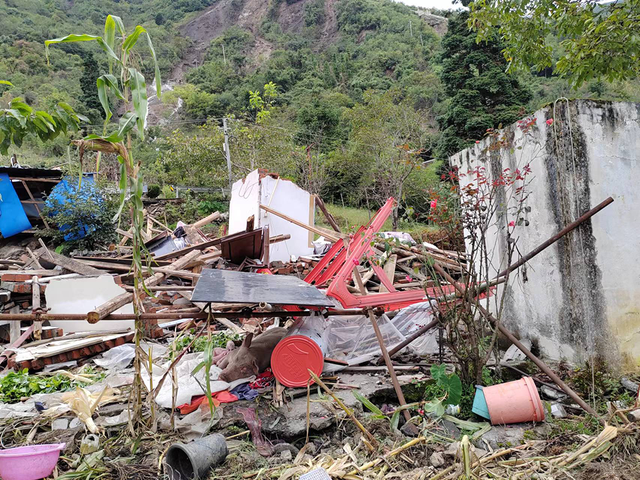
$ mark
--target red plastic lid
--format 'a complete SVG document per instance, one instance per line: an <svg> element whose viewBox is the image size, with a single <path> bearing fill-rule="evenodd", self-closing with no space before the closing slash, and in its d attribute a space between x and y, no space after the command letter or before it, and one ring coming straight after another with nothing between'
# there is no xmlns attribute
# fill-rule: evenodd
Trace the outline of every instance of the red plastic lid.
<svg viewBox="0 0 640 480"><path fill-rule="evenodd" d="M294 335L285 338L278 343L272 354L271 361L271 368L275 376L279 382L288 387L301 387L306 386L310 376L308 370L310 370L319 376L323 369L324 360L322 351L316 342L306 336L298 335Z"/></svg>

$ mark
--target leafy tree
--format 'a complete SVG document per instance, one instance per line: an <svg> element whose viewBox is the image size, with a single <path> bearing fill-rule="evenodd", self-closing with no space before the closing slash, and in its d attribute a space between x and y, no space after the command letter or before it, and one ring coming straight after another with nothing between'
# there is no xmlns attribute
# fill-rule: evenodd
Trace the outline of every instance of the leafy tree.
<svg viewBox="0 0 640 480"><path fill-rule="evenodd" d="M192 132L176 130L166 137L166 146L157 161L154 170L149 176L156 181L166 184L199 187L222 187L227 185L225 154L222 149L223 141L223 135L220 127L212 122L198 127Z"/></svg>
<svg viewBox="0 0 640 480"><path fill-rule="evenodd" d="M569 77L574 87L593 79L624 80L636 77L640 71L640 0L624 0L604 3L594 0L579 1L567 0L476 0L471 5L470 26L477 30L479 42L494 38L496 25L504 44L504 55L511 71L533 67L540 71L551 66L556 73ZM560 38L559 45L555 45L556 37Z"/></svg>
<svg viewBox="0 0 640 480"><path fill-rule="evenodd" d="M97 92L96 85L99 70L97 61L92 53L85 53L83 57L83 73L80 79L80 86L82 90L82 95L79 100L82 102L89 112L90 117L94 121L102 121L103 119L99 112L101 108L100 100Z"/></svg>
<svg viewBox="0 0 640 480"><path fill-rule="evenodd" d="M517 78L505 72L506 64L501 52L502 48L501 44L495 40L480 43L476 42L474 33L467 28L468 12L458 12L450 18L447 34L443 38L443 60L441 77L449 98L446 112L437 119L443 133L438 148L438 154L442 157L447 157L466 147L474 139L482 138L488 129L512 123L522 116L525 106L531 97L529 90L522 86Z"/></svg>
<svg viewBox="0 0 640 480"><path fill-rule="evenodd" d="M376 206L383 204L391 195L399 201L394 211L392 217L393 229L398 228L400 202L402 202L405 183L415 169L420 168L420 155L426 140L426 132L430 126L424 122L427 120L394 90L382 94L372 91L365 92L365 103L356 106L347 114L352 123L350 153L359 171L353 172L362 179L361 187L366 195ZM365 165L366 171L360 170Z"/></svg>
<svg viewBox="0 0 640 480"><path fill-rule="evenodd" d="M6 155L11 144L20 147L27 136L36 136L43 141L51 140L68 131L77 131L81 121L87 121L86 117L76 114L68 104L60 102L53 111L36 110L19 98L13 98L10 103L10 108L0 109L0 152ZM11 83L5 80L0 80L0 85L12 87Z"/></svg>

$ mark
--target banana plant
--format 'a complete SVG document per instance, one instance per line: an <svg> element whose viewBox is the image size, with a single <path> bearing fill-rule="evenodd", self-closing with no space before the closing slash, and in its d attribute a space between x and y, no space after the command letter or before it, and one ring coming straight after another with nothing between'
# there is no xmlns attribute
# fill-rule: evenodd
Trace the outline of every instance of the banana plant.
<svg viewBox="0 0 640 480"><path fill-rule="evenodd" d="M132 271L134 279L134 313L136 317L136 356L134 362L137 374L134 384L134 418L141 422L142 400L142 386L140 371L142 364L142 353L139 344L144 332L144 326L139 316L141 309L141 292L146 289L143 279L143 257L149 256L142 237L144 216L142 199L143 189L143 181L140 169L140 163L135 160L131 145L132 134L136 133L140 139L144 139L148 104L145 76L138 69L138 58L133 49L141 38L146 39L146 46L153 61L155 72L155 88L159 98L161 94L161 79L155 51L150 37L145 28L139 25L128 34L120 17L110 15L106 18L103 36L84 34L72 34L62 37L45 41L45 48L48 59L50 46L63 43L86 42L96 42L106 54L108 62L108 70L97 79L96 86L100 102L105 113L105 119L102 135L90 134L83 139L72 142L79 148L81 160L85 150L98 151L96 170L99 171L100 153L116 153L120 166L120 206L115 220L121 217L124 207L128 205L133 229L133 254ZM116 98L124 103L124 112L117 125L112 122L113 115L110 98Z"/></svg>

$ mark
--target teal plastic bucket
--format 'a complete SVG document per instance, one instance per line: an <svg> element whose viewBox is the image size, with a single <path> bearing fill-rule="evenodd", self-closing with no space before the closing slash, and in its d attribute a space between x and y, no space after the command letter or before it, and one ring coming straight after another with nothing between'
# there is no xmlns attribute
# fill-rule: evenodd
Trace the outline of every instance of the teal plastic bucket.
<svg viewBox="0 0 640 480"><path fill-rule="evenodd" d="M483 391L483 387L476 384L476 392L473 403L472 412L480 416L490 420L490 416L488 408Z"/></svg>

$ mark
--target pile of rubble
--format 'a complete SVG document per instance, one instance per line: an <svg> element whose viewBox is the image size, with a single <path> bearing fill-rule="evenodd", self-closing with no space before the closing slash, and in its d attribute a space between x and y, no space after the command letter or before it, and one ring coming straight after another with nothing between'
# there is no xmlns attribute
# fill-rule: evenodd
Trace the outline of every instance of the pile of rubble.
<svg viewBox="0 0 640 480"><path fill-rule="evenodd" d="M279 178L257 173L257 183L269 188L267 201L259 195L251 208L233 208L229 220L231 234L214 238L201 231L206 225L224 218L218 211L192 224L179 223L173 231L147 211L145 287L141 289L142 313L133 314L134 280L131 270L131 231L119 230L122 239L107 251L61 254L34 238L20 248L5 246L0 264L1 329L6 344L0 355L5 372L0 381L0 416L14 432L1 438L6 446L55 443L65 454L60 469L76 476L85 471L124 479L130 471L142 478L157 478L159 466L172 478L204 478L215 464L241 465L243 479L267 473L287 479L310 474L346 478L395 478L402 476L449 478L477 475L520 476L578 467L602 456L621 436L637 434L635 405L611 405L607 417L599 417L604 426L572 450L550 455L538 441L518 439L523 444L500 448L501 438L489 440L503 425L522 422L541 423L550 416L535 387L544 385L543 398L555 398L550 418L565 417L576 409L598 414L485 309L478 311L513 343L509 356L533 362L544 374L476 390L472 410L478 421L457 419L463 400L442 334L445 327L439 316L442 298L468 298L462 278L469 268L466 254L417 243L404 233L381 231L395 204L391 198L368 223L352 234L344 234L318 198L312 199L334 230L318 227L309 221L308 198L300 191L304 208L291 215L279 211L273 193L284 188ZM140 447L122 429L143 421L150 431L140 446L153 463L121 453ZM143 418L134 418L130 397L138 380L145 387ZM514 270L575 227L570 226L504 271ZM492 284L472 286L476 298L500 282L504 272ZM251 190L246 184L234 185L234 194L249 200ZM135 338L134 329L137 318L145 325L145 339ZM441 393L435 400L422 398L426 385ZM197 454L199 448L217 449L207 462ZM248 437L258 458L244 458ZM143 368L131 368L134 358L141 361ZM517 366L502 362L500 366L518 371ZM206 435L212 431L224 432L226 437ZM327 441L327 430L339 438ZM305 437L300 449L293 441ZM410 392L422 388L417 399Z"/></svg>

